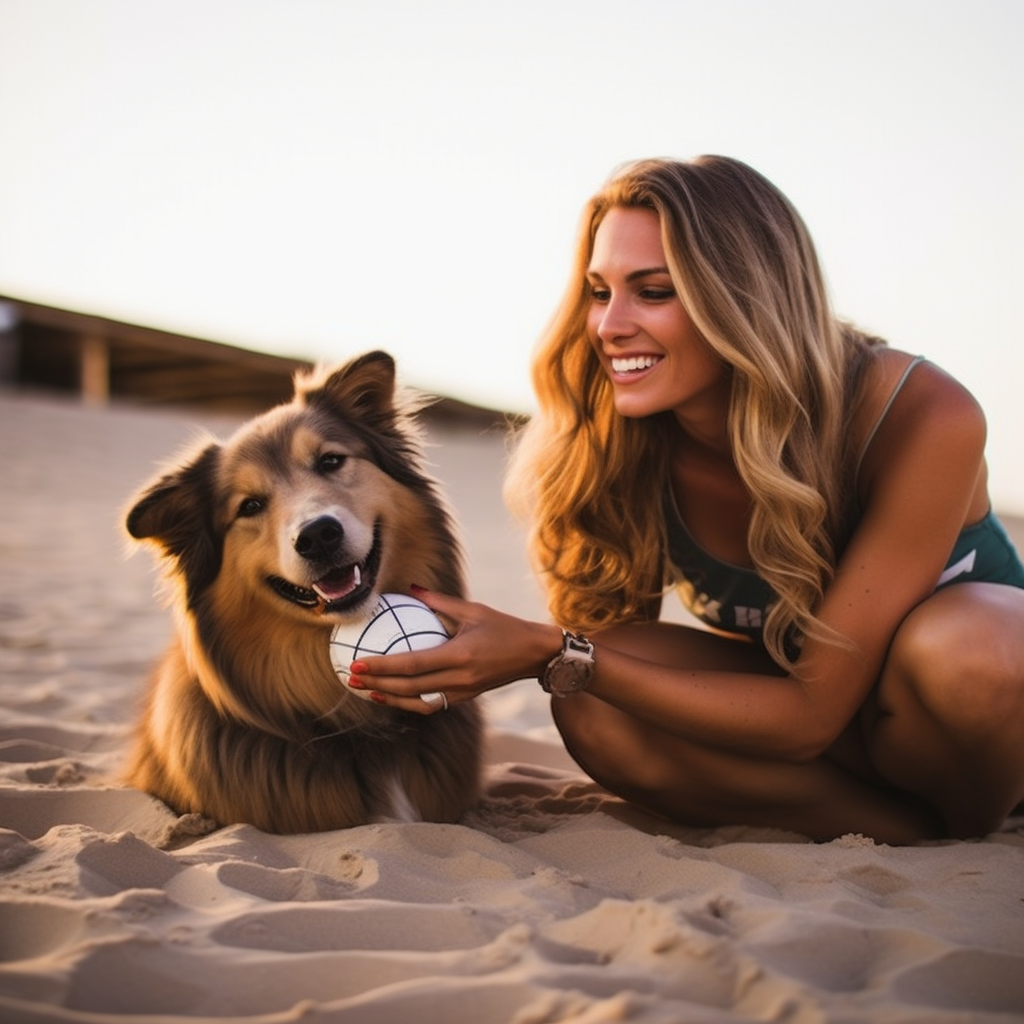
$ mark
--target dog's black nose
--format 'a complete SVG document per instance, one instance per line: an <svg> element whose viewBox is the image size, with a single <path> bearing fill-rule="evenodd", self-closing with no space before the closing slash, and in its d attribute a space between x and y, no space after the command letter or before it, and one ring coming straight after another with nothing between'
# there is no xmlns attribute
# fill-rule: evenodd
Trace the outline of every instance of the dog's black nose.
<svg viewBox="0 0 1024 1024"><path fill-rule="evenodd" d="M305 525L300 532L294 544L296 552L305 559L312 561L329 561L336 555L344 537L344 530L340 522L331 516L322 516Z"/></svg>

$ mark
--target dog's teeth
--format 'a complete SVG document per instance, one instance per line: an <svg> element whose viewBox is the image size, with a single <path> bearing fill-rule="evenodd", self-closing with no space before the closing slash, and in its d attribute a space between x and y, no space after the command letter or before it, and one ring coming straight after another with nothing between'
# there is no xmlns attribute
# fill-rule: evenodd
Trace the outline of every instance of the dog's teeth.
<svg viewBox="0 0 1024 1024"><path fill-rule="evenodd" d="M359 587L361 584L361 572L359 566L355 565L353 568L353 583L354 587Z"/></svg>

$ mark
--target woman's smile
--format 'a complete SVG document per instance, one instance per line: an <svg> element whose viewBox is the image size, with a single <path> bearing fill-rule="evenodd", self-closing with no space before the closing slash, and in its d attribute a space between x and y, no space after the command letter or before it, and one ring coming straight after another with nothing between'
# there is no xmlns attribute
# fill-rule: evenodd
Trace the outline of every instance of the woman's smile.
<svg viewBox="0 0 1024 1024"><path fill-rule="evenodd" d="M640 356L616 357L611 357L611 365L615 374L625 376L634 375L652 368L661 360L662 356L648 355L638 355Z"/></svg>

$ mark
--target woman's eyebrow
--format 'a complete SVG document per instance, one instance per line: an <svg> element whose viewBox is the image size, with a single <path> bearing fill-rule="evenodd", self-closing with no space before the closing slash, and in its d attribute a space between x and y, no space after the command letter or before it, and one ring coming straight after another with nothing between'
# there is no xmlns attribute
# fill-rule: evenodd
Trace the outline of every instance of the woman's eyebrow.
<svg viewBox="0 0 1024 1024"><path fill-rule="evenodd" d="M631 272L625 277L628 283L647 276L669 274L668 268L664 266L659 267L643 268ZM590 278L603 280L602 276L598 271L588 268L586 275Z"/></svg>

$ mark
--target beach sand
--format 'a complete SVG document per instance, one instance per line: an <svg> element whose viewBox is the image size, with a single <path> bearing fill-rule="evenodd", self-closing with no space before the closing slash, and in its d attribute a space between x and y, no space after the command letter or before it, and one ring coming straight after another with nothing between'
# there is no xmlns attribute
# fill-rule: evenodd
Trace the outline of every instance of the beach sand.
<svg viewBox="0 0 1024 1024"><path fill-rule="evenodd" d="M197 1021L461 1024L635 1021L675 1024L752 1021L922 1023L1024 1021L1024 818L983 840L891 849L854 834L823 845L781 832L743 828L695 829L669 826L612 800L582 776L562 750L539 686L524 681L485 698L490 730L487 788L481 803L458 825L382 824L314 835L272 836L245 825L216 829L106 780L117 767L148 669L169 636L170 618L153 598L155 576L148 552L127 557L118 519L132 492L193 433L193 420L181 414L124 408L88 409L46 397L0 393L0 567L0 1022ZM542 602L498 493L505 451L500 434L439 428L431 456L466 529L473 596L514 612L543 617ZM227 433L232 421L203 421Z"/></svg>

